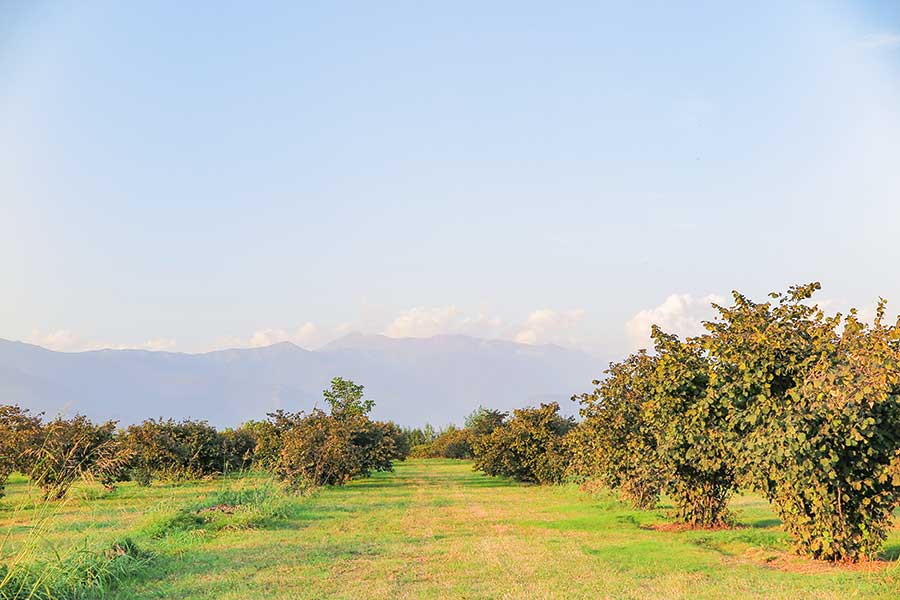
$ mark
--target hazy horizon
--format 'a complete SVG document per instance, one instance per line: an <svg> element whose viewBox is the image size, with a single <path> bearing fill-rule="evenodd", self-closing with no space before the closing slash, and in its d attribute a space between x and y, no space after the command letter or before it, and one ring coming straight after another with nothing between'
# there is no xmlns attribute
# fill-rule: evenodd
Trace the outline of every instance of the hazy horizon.
<svg viewBox="0 0 900 600"><path fill-rule="evenodd" d="M219 4L24 3L0 8L0 305L0 336L62 351L110 347L199 352L288 341L313 350L351 331L400 337L460 334L579 349L613 358L646 344L651 322L686 335L711 313L707 305L736 289L757 298L795 283L822 281L819 299L834 309L870 308L881 295L899 312L900 207L900 4L883 0L738 4L700 2L639 7L618 3L393 5Z"/></svg>
<svg viewBox="0 0 900 600"><path fill-rule="evenodd" d="M256 350L270 348L277 346L290 346L309 352L314 352L326 349L344 340L361 339L385 339L394 341L417 340L429 340L445 338L458 338L490 343L501 343L514 345L568 349L579 351L597 357L588 350L583 350L549 342L532 344L496 337L491 338L459 333L440 333L422 336L390 336L378 333L365 333L353 330L342 334L338 337L313 347L306 347L289 339L272 341L263 345L226 347L207 350L193 351L167 349L163 348L120 346L108 346L72 349L55 349L42 344L26 340L10 339L0 337L0 342L17 343L36 347L53 352L68 354L75 354L93 352L127 350L156 353L164 353L194 355L198 355L236 350Z"/></svg>

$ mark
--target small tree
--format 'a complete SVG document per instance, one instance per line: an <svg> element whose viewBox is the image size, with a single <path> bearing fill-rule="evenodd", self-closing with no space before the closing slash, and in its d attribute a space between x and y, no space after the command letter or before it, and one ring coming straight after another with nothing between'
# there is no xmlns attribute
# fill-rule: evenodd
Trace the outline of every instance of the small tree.
<svg viewBox="0 0 900 600"><path fill-rule="evenodd" d="M570 455L564 436L574 427L574 419L560 417L558 403L543 404L538 408L528 408L515 410L511 419L503 425L494 429L490 435L482 437L476 447L475 468L489 475L510 477L521 481L545 484L563 482Z"/></svg>
<svg viewBox="0 0 900 600"><path fill-rule="evenodd" d="M477 437L490 435L496 429L504 424L509 416L507 412L491 409L480 406L465 418L465 428Z"/></svg>
<svg viewBox="0 0 900 600"><path fill-rule="evenodd" d="M340 377L334 377L331 383L331 389L322 391L324 398L329 405L331 415L337 418L368 415L375 405L374 400L364 398L364 386L356 384L350 380L346 380Z"/></svg>
<svg viewBox="0 0 900 600"><path fill-rule="evenodd" d="M148 486L154 478L176 478L181 472L181 466L185 460L185 451L179 446L175 433L176 424L173 420L149 419L139 424L129 426L122 434L122 442L132 454L132 469L131 478L140 485Z"/></svg>

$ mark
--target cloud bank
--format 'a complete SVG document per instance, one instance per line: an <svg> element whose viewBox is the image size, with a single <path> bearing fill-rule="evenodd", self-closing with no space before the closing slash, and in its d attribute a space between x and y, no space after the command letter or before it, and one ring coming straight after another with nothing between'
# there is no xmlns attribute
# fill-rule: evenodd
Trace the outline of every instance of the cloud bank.
<svg viewBox="0 0 900 600"><path fill-rule="evenodd" d="M651 343L650 335L652 326L656 325L668 332L682 336L691 336L703 333L702 321L712 319L716 313L710 304L724 302L725 298L716 294L710 294L700 297L689 294L671 294L659 305L653 308L641 310L625 323L626 336L632 350L649 347Z"/></svg>
<svg viewBox="0 0 900 600"><path fill-rule="evenodd" d="M21 341L53 350L63 352L75 352L108 349L122 350L127 349L137 349L157 351L171 351L177 347L176 339L164 338L157 338L133 344L121 344L99 341L92 341L79 336L68 330L58 330L47 332L39 330L33 330L30 336Z"/></svg>
<svg viewBox="0 0 900 600"><path fill-rule="evenodd" d="M544 308L531 311L524 319L508 320L482 312L467 312L454 305L433 307L413 307L389 318L384 323L343 323L334 327L307 321L296 327L274 327L257 330L243 336L222 336L199 351L207 351L234 348L253 348L288 342L307 349L316 349L352 331L381 334L390 337L429 337L437 335L456 334L489 339L504 339L525 344L553 344L582 349L589 345L583 328L586 315L585 309L559 310ZM181 350L174 339L161 338L130 344L112 343L86 339L68 330L45 332L36 330L24 341L54 350L71 352L102 349Z"/></svg>

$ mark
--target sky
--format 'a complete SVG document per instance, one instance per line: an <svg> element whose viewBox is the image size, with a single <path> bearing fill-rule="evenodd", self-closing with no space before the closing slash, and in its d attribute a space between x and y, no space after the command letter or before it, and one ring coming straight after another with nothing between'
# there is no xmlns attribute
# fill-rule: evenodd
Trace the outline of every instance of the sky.
<svg viewBox="0 0 900 600"><path fill-rule="evenodd" d="M822 281L821 300L836 309L871 306L880 295L900 306L900 5L892 0L723 2L417 3L22 2L0 1L0 337L71 351L103 347L131 347L191 352L290 341L312 349L352 330L400 337L458 333L537 344L555 343L614 358L645 344L651 322L685 335L735 288L754 297L801 282Z"/></svg>

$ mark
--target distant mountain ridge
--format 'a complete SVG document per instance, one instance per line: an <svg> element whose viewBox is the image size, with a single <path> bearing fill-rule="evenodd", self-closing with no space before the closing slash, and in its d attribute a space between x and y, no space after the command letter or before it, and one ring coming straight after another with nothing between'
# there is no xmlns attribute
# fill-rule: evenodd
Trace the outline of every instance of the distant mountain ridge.
<svg viewBox="0 0 900 600"><path fill-rule="evenodd" d="M260 419L273 409L307 410L321 403L321 392L334 376L348 377L366 386L367 395L376 401L375 417L409 425L458 423L478 405L508 409L556 399L569 414L576 410L569 396L588 389L606 364L584 352L550 345L530 345L458 335L441 335L428 338L400 338L352 333L311 352L288 342L260 348L222 350L199 354L138 350L101 350L71 353L58 352L21 342L0 340L0 403L15 403L50 414L80 412L96 420L117 419L127 425L153 416L205 419L219 426L232 426L248 419Z"/></svg>

